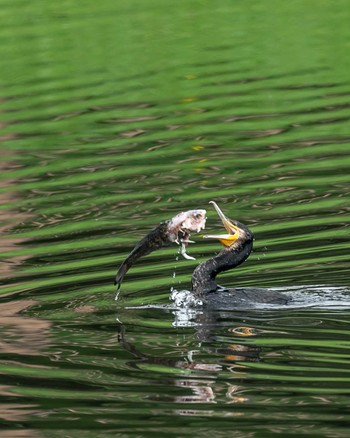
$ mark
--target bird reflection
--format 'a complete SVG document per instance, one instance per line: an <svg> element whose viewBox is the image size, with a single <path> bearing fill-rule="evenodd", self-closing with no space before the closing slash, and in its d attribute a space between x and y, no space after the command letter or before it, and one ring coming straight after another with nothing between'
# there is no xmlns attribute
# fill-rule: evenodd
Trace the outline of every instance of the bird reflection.
<svg viewBox="0 0 350 438"><path fill-rule="evenodd" d="M162 369L179 370L171 381L173 388L189 389L190 393L175 395L161 393L156 395L152 394L151 399L167 402L193 404L211 404L216 403L218 399L224 397L228 403L243 403L249 399L244 394L246 389L240 384L247 372L247 362L255 362L259 361L260 348L243 342L236 342L238 337L249 338L257 335L253 327L245 326L228 326L227 330L233 341L224 346L221 338L216 333L217 329L226 326L224 313L199 312L196 321L196 344L194 348L192 341L189 345L182 336L180 346L185 345L183 352L177 358L154 354L157 349L146 347L144 342L138 342L135 336L128 336L126 326L118 321L118 341L122 348L134 357L126 363L130 368L153 369L154 366L158 366ZM195 415L200 411L184 409L175 411L184 415ZM226 384L222 384L222 376L228 373L235 379L234 383L230 379Z"/></svg>

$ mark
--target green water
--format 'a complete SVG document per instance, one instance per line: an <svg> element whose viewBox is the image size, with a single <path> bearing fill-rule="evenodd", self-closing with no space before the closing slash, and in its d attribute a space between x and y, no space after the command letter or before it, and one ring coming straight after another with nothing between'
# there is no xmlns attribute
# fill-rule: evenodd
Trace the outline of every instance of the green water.
<svg viewBox="0 0 350 438"><path fill-rule="evenodd" d="M193 0L170 2L162 0L29 2L0 0L0 138L1 170L0 177L1 285L0 308L0 425L2 437L209 436L247 438L278 436L347 437L350 420L349 251L350 80L349 75L350 6L348 1L280 0L242 2ZM219 221L208 203L215 199L229 216L248 224L256 236L254 253L243 266L220 277L224 285L275 287L297 294L307 306L212 313L168 307L171 288L189 288L193 267L218 251L219 245L196 237L189 252L197 261L179 259L176 248L167 248L148 256L128 273L116 302L113 278L119 264L151 227L183 210L198 208L208 209L207 232L221 232Z"/></svg>

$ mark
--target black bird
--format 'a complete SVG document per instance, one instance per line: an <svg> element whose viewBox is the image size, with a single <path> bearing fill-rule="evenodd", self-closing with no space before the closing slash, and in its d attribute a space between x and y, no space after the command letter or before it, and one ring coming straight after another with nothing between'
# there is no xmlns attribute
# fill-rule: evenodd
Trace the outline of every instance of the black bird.
<svg viewBox="0 0 350 438"><path fill-rule="evenodd" d="M253 307L258 304L272 304L283 305L288 303L291 299L288 295L266 288L236 287L228 288L220 286L216 283L216 278L219 273L232 269L244 262L249 256L253 248L254 235L249 228L238 221L228 219L215 202L211 201L226 230L227 234L213 235L207 235L203 237L217 239L225 246L217 255L199 264L195 269L192 275L192 293L194 297L206 306L219 309L233 309L241 307ZM178 226L181 236L174 238L174 227L170 225L178 215L171 220L163 222L141 240L120 267L117 274L115 283L119 288L126 272L138 258L164 246L167 246L178 240L188 243L189 231L196 230L196 226L188 220L188 227ZM197 218L203 220L203 211L205 217L205 210L193 210L202 212L202 216ZM192 211L179 214L191 216ZM204 226L202 221L197 231L204 227L205 223L204 217Z"/></svg>

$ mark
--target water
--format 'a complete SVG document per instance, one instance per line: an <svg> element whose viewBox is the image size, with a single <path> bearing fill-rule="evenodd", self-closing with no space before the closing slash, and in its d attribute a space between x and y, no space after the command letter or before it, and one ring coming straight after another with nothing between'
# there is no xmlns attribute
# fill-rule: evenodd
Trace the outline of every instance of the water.
<svg viewBox="0 0 350 438"><path fill-rule="evenodd" d="M216 4L194 1L167 3L157 0L118 2L2 2L1 6L0 53L0 146L1 288L0 397L1 437L19 437L200 436L267 437L271 436L348 437L350 379L349 368L349 191L350 95L348 46L350 10L346 1L242 2L223 1ZM171 291L189 288L191 273L197 263L212 255L220 246L197 237L189 252L197 261L182 260L175 248L167 248L148 256L128 273L116 303L113 282L116 268L136 243L151 227L185 209L204 208L208 210L207 232L215 233L222 229L208 202L215 199L229 216L247 223L256 235L255 251L243 266L220 277L224 285L271 287L292 291L299 300L299 306L210 313L200 309L175 309L169 298Z"/></svg>

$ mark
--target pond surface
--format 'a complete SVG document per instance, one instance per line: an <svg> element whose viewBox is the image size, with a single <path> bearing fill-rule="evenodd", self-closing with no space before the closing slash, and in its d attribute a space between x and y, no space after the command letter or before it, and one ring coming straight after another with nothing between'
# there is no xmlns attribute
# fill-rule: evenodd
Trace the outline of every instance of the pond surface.
<svg viewBox="0 0 350 438"><path fill-rule="evenodd" d="M0 59L0 152L1 282L0 313L0 410L2 437L86 437L207 436L248 438L277 436L348 437L350 380L349 177L350 154L349 3L310 0L249 2L182 0L172 3L159 0L30 2L1 0ZM221 232L221 225L208 201L216 200L228 216L242 221L255 232L255 251L244 265L219 277L224 285L272 287L298 294L301 306L210 312L203 309L176 309L169 299L172 290L188 289L194 266L219 251L220 245L195 236L189 252L197 261L181 259L175 246L155 252L136 264L128 273L116 302L113 281L116 269L137 242L157 223L187 209L208 209L207 232Z"/></svg>

